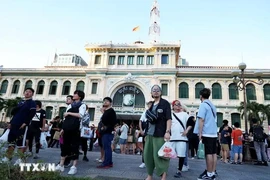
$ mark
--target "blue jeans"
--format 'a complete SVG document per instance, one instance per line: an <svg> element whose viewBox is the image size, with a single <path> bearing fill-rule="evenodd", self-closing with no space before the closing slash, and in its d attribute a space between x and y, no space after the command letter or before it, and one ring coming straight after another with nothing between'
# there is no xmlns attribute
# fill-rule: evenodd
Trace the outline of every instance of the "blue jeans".
<svg viewBox="0 0 270 180"><path fill-rule="evenodd" d="M113 139L113 136L115 135L111 134L104 134L102 137L103 148L104 150L105 156L104 160L102 164L102 166L106 166L111 165L113 164L112 159L112 154L111 143Z"/></svg>
<svg viewBox="0 0 270 180"><path fill-rule="evenodd" d="M189 148L189 144L187 141L186 146L186 156L184 160L184 165L187 166L188 166L188 162Z"/></svg>

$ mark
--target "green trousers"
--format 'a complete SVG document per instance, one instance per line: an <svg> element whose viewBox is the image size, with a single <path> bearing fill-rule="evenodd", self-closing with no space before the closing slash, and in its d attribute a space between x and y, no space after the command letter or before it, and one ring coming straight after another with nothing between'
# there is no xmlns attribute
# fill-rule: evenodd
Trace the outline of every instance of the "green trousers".
<svg viewBox="0 0 270 180"><path fill-rule="evenodd" d="M153 175L153 172L156 167L156 174L161 177L164 172L167 173L169 166L169 160L158 157L158 152L159 150L165 142L163 137L154 137L150 135L148 135L145 137L144 156L144 160L147 170L148 175Z"/></svg>

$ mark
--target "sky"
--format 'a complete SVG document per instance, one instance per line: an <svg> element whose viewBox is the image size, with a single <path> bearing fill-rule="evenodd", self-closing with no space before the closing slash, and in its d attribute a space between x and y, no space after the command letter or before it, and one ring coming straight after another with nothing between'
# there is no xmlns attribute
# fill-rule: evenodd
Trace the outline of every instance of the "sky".
<svg viewBox="0 0 270 180"><path fill-rule="evenodd" d="M88 43L106 43L110 41L114 43L131 43L139 39L147 44L150 21L150 12L153 0L22 0L0 0L0 65L4 65L4 68L41 68L53 61L54 53L74 53L81 56L88 63L88 55L84 47ZM269 68L270 53L270 0L170 0L158 0L160 11L160 41L168 42L181 40L181 57L186 59L191 66L236 66L242 61L246 63L248 68ZM140 25L140 30L132 33L132 28Z"/></svg>

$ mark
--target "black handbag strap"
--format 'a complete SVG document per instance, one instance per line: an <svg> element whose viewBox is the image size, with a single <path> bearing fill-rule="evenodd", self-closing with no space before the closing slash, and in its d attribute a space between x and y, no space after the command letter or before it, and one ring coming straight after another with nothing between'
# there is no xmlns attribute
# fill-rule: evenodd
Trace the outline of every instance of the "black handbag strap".
<svg viewBox="0 0 270 180"><path fill-rule="evenodd" d="M212 113L214 118L216 118L215 114L211 106L208 102L204 102L210 106Z"/></svg>
<svg viewBox="0 0 270 180"><path fill-rule="evenodd" d="M177 116L173 113L173 115L179 123L180 123L184 130L185 132L185 126L184 125Z"/></svg>

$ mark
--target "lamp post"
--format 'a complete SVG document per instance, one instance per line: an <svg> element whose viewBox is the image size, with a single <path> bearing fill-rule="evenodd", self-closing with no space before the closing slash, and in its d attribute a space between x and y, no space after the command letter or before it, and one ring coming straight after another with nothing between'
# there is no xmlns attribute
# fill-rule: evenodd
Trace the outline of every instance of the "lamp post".
<svg viewBox="0 0 270 180"><path fill-rule="evenodd" d="M242 62L243 63L240 63L238 67L240 69L240 73L238 70L232 72L233 80L233 81L237 86L237 90L243 91L243 100L244 112L245 130L245 159L246 161L250 161L251 159L250 151L249 149L250 145L248 139L248 125L247 106L247 101L246 90L246 86L248 83L252 83L260 85L262 85L264 82L262 78L262 72L258 71L254 72L254 76L258 78L258 80L257 81L251 80L247 80L245 77L246 64Z"/></svg>

